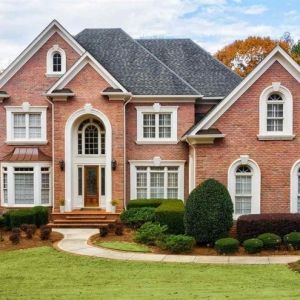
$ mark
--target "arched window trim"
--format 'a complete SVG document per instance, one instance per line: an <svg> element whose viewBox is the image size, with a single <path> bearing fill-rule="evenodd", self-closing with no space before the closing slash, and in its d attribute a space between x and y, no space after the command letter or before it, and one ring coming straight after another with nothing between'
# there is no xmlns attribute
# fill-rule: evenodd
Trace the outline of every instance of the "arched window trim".
<svg viewBox="0 0 300 300"><path fill-rule="evenodd" d="M259 214L260 212L261 185L261 174L260 169L258 165L254 160L247 158L241 156L241 158L234 161L230 166L228 170L228 190L231 196L234 207L234 219L238 219L239 215L240 214L236 214L235 202L236 192L236 172L239 166L244 165L249 166L252 171L252 187L251 196L252 194L251 203L251 214Z"/></svg>
<svg viewBox="0 0 300 300"><path fill-rule="evenodd" d="M278 82L274 82L271 86L267 87L262 93L260 97L259 108L259 129L258 140L291 140L294 138L293 131L293 98L291 92L287 88L283 86ZM282 131L267 131L267 122L268 116L267 112L268 104L277 103L280 101L283 105L283 127ZM269 97L273 94L277 94L281 96L282 100L269 100Z"/></svg>
<svg viewBox="0 0 300 300"><path fill-rule="evenodd" d="M81 121L79 125L78 124L77 135L77 155L82 156L95 156L104 155L106 154L101 152L104 151L105 153L105 130L98 125L93 119L85 119L85 120ZM85 154L85 132L87 127L89 126L92 125L96 127L98 131L98 153L96 154ZM81 134L81 155L79 152L79 134ZM84 126L79 130L79 128L83 122L85 122ZM104 140L102 137L103 133L104 135ZM88 120L90 121L88 122L85 121Z"/></svg>
<svg viewBox="0 0 300 300"><path fill-rule="evenodd" d="M55 45L47 51L47 71L46 75L51 77L52 76L59 76L65 73L66 71L66 54L64 50L57 45ZM53 66L53 56L57 53L59 53L61 56L61 71L54 71Z"/></svg>
<svg viewBox="0 0 300 300"><path fill-rule="evenodd" d="M300 159L294 163L294 164L291 169L290 178L290 212L293 213L297 213L298 211L298 187L298 183L300 172Z"/></svg>

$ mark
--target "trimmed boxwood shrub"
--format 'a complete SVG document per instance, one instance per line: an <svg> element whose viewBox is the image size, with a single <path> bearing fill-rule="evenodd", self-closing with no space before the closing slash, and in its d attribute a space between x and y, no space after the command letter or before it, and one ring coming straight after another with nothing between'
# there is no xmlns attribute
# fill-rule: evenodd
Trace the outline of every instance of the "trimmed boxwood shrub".
<svg viewBox="0 0 300 300"><path fill-rule="evenodd" d="M299 250L300 248L300 232L292 232L284 236L283 240L286 246L291 245L295 250Z"/></svg>
<svg viewBox="0 0 300 300"><path fill-rule="evenodd" d="M183 219L184 217L184 206L183 201L179 200L164 200L161 205L155 209L155 220L162 225L167 225L168 227L168 233L177 234L182 234L185 232Z"/></svg>
<svg viewBox="0 0 300 300"><path fill-rule="evenodd" d="M164 236L164 235L168 228L164 225L162 226L159 224L147 222L148 223L143 224L137 231L135 235L135 241L145 244L150 245L155 245L157 241L161 240Z"/></svg>
<svg viewBox="0 0 300 300"><path fill-rule="evenodd" d="M212 243L221 238L228 236L229 231L233 224L233 205L229 193L224 185L213 179L208 179L202 183L192 191L187 200L184 218L185 229L187 235L193 236L198 243Z"/></svg>
<svg viewBox="0 0 300 300"><path fill-rule="evenodd" d="M300 232L300 213L275 213L271 214L262 214L244 215L239 217L237 221L237 235L239 240L243 241L247 239L254 238L263 233L267 232L271 232L281 236L288 234L294 231Z"/></svg>
<svg viewBox="0 0 300 300"><path fill-rule="evenodd" d="M252 239L245 240L243 243L243 246L246 252L250 254L253 254L258 253L263 249L263 245L264 245L262 241L261 240L256 238L252 238Z"/></svg>
<svg viewBox="0 0 300 300"><path fill-rule="evenodd" d="M261 240L263 243L263 248L265 249L274 250L272 249L277 249L280 245L282 241L280 236L277 235L272 233L266 233L259 235L257 238Z"/></svg>
<svg viewBox="0 0 300 300"><path fill-rule="evenodd" d="M239 248L239 241L233 238L224 238L217 240L215 243L215 248L219 253L224 254L228 254L237 252Z"/></svg>
<svg viewBox="0 0 300 300"><path fill-rule="evenodd" d="M153 207L143 207L139 208L132 208L122 212L120 216L121 221L126 225L133 228L138 228L142 225L147 222L153 222L155 219L155 208Z"/></svg>
<svg viewBox="0 0 300 300"><path fill-rule="evenodd" d="M36 222L35 224L39 227L48 223L48 208L46 207L40 206L36 206L31 209L35 212L36 218Z"/></svg>
<svg viewBox="0 0 300 300"><path fill-rule="evenodd" d="M159 206L166 199L138 199L136 200L130 200L127 205L127 208L128 210L134 208L150 207L154 207L155 208Z"/></svg>
<svg viewBox="0 0 300 300"><path fill-rule="evenodd" d="M173 253L179 253L190 252L193 248L195 244L195 239L192 237L185 235L168 235L168 237L167 235L162 243L163 247L163 248Z"/></svg>

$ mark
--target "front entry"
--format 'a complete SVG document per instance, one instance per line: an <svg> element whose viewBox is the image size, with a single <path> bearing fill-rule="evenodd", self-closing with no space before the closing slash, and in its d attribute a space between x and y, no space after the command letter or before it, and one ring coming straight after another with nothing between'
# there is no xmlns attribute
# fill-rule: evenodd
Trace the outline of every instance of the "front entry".
<svg viewBox="0 0 300 300"><path fill-rule="evenodd" d="M85 166L84 169L84 179L85 184L84 195L84 206L87 207L99 207L99 167L97 166Z"/></svg>

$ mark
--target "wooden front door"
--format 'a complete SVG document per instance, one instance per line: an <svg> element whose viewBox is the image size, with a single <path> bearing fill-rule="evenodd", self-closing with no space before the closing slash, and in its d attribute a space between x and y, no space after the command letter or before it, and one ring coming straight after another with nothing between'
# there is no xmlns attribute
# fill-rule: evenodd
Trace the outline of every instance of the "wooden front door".
<svg viewBox="0 0 300 300"><path fill-rule="evenodd" d="M85 166L84 169L84 173L85 181L84 179L85 184L84 193L84 203L85 207L98 207L99 205L99 167L97 166Z"/></svg>

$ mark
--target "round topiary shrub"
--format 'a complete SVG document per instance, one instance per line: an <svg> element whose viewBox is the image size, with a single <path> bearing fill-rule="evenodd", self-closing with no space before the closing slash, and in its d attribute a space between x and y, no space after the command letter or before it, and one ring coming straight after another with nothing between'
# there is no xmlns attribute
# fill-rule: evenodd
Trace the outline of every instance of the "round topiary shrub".
<svg viewBox="0 0 300 300"><path fill-rule="evenodd" d="M263 248L265 249L274 250L272 249L277 249L280 245L282 241L280 236L277 235L272 233L266 233L259 235L257 238L261 240L263 243Z"/></svg>
<svg viewBox="0 0 300 300"><path fill-rule="evenodd" d="M300 248L300 232L292 232L290 233L285 235L283 239L284 242L287 246L291 245L295 250L299 250Z"/></svg>
<svg viewBox="0 0 300 300"><path fill-rule="evenodd" d="M243 243L243 246L246 252L250 254L253 254L258 253L262 250L264 245L262 241L261 240L256 238L252 238L252 239L245 240Z"/></svg>
<svg viewBox="0 0 300 300"><path fill-rule="evenodd" d="M213 179L208 179L193 190L186 201L186 208L184 218L185 227L187 235L193 236L198 243L212 243L221 238L228 236L228 233L233 224L233 205L229 193L224 185Z"/></svg>
<svg viewBox="0 0 300 300"><path fill-rule="evenodd" d="M193 248L195 244L195 239L192 237L184 235L168 235L166 237L162 243L163 247L162 248L167 250L173 253L183 253L192 251Z"/></svg>
<svg viewBox="0 0 300 300"><path fill-rule="evenodd" d="M220 239L215 242L215 248L219 253L224 254L234 253L238 251L239 247L239 241L233 238L222 238L224 239Z"/></svg>

